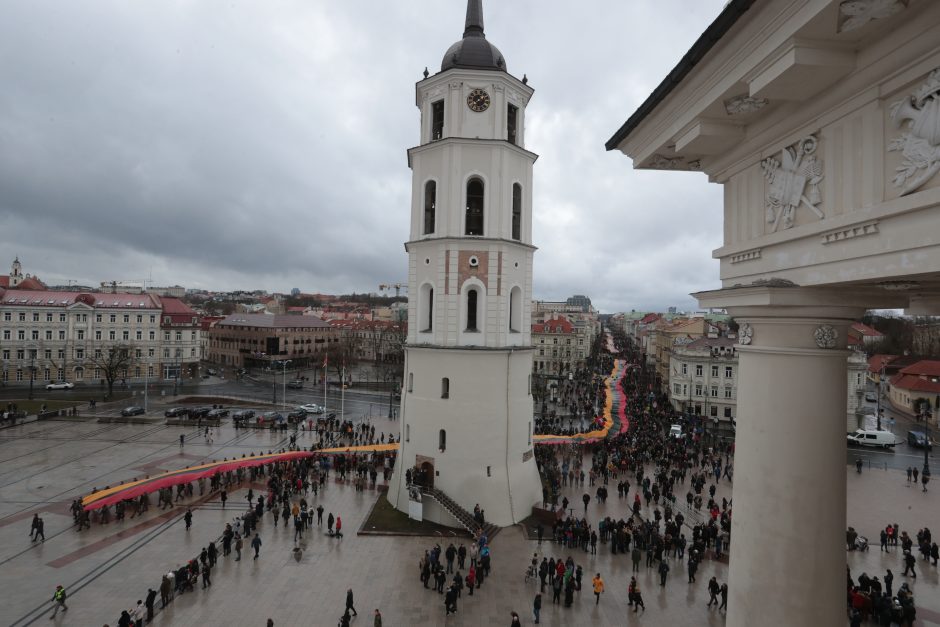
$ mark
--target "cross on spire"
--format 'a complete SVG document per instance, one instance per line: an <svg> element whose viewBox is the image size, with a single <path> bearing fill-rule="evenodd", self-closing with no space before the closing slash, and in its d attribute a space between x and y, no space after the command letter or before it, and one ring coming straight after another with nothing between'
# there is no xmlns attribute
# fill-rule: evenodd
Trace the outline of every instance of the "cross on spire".
<svg viewBox="0 0 940 627"><path fill-rule="evenodd" d="M485 37L484 32L484 27L482 5L482 0L468 0L465 27L463 37Z"/></svg>

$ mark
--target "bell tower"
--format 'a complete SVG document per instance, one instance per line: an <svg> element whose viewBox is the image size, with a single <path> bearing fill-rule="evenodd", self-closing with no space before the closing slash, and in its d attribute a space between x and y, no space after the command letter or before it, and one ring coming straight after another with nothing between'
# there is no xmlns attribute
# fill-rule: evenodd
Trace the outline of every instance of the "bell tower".
<svg viewBox="0 0 940 627"><path fill-rule="evenodd" d="M485 38L481 0L469 0L463 37L446 51L439 71L416 84L416 104L420 111L419 145L408 150L408 164L413 173L410 236L405 245L409 258L409 309L399 459L388 496L396 507L407 512L408 495L403 473L412 467L466 510L481 506L488 521L504 527L527 517L542 493L533 453L530 314L532 295L532 167L538 156L525 148L525 108L534 92L526 83L509 74L503 53ZM424 518L455 526L456 522L448 513L425 500Z"/></svg>
<svg viewBox="0 0 940 627"><path fill-rule="evenodd" d="M9 278L9 287L16 287L23 281L24 277L22 273L22 267L17 255L14 260L11 267L11 272Z"/></svg>

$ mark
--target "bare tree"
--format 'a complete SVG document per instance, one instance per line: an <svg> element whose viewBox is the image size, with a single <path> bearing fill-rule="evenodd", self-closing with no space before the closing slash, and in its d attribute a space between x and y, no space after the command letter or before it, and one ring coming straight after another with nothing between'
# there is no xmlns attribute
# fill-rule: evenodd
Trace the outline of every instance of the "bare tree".
<svg viewBox="0 0 940 627"><path fill-rule="evenodd" d="M108 386L108 397L112 395L114 382L125 377L129 368L137 363L135 350L132 344L116 344L92 353L89 359L93 366L100 370Z"/></svg>
<svg viewBox="0 0 940 627"><path fill-rule="evenodd" d="M334 368L338 379L342 379L344 367L350 367L356 365L359 359L358 357L359 339L354 331L345 331L339 341L330 343L326 351L328 359L328 366Z"/></svg>

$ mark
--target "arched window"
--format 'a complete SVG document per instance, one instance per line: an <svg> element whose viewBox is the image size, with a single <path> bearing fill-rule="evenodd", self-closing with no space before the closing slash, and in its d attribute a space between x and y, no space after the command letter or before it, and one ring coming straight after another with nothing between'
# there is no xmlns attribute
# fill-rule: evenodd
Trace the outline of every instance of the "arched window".
<svg viewBox="0 0 940 627"><path fill-rule="evenodd" d="M426 283L421 286L419 296L418 321L418 330L423 333L427 333L433 331L434 295L434 288L429 284Z"/></svg>
<svg viewBox="0 0 940 627"><path fill-rule="evenodd" d="M441 399L445 399L449 398L449 378L443 377L441 385Z"/></svg>
<svg viewBox="0 0 940 627"><path fill-rule="evenodd" d="M477 331L477 316L478 292L476 288L472 288L467 291L466 305L467 303L466 320L467 322L466 327L466 331Z"/></svg>
<svg viewBox="0 0 940 627"><path fill-rule="evenodd" d="M446 449L446 432L443 428L439 432L439 450L443 453Z"/></svg>
<svg viewBox="0 0 940 627"><path fill-rule="evenodd" d="M414 381L413 373L409 373L408 376L408 382L407 391L410 393L414 392L413 391L413 379Z"/></svg>
<svg viewBox="0 0 940 627"><path fill-rule="evenodd" d="M517 183L513 185L512 198L512 216L511 235L512 239L519 240L521 237L521 224L522 202L522 187Z"/></svg>
<svg viewBox="0 0 940 627"><path fill-rule="evenodd" d="M510 332L520 332L522 327L522 294L521 289L517 286L511 289L509 303L509 328Z"/></svg>
<svg viewBox="0 0 940 627"><path fill-rule="evenodd" d="M483 236L484 220L484 187L483 182L479 179L475 178L468 181L466 193L466 208L465 231L465 235L479 236Z"/></svg>
<svg viewBox="0 0 940 627"><path fill-rule="evenodd" d="M436 181L428 181L425 186L424 211L424 219L423 234L429 234L434 233L435 229L436 190Z"/></svg>

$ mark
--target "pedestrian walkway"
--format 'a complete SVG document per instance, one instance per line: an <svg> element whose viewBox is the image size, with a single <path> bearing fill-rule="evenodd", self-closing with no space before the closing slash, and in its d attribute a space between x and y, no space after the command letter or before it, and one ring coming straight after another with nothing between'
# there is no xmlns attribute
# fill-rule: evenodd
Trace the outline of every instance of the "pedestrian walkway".
<svg viewBox="0 0 940 627"><path fill-rule="evenodd" d="M150 587L157 589L162 574L190 560L220 535L225 523L243 511L248 487L259 493L264 486L256 484L231 492L225 510L217 498L195 496L186 503L193 508L193 528L187 532L182 520L183 506L161 511L154 506L142 517L76 532L68 508L72 499L120 481L210 460L283 447L287 437L270 431L219 429L211 446L197 430L168 426L57 422L25 424L0 432L0 581L4 594L0 624L50 624L54 586L61 584L67 589L69 611L56 616L54 625L115 625L122 609L131 609ZM344 519L345 537L339 541L317 530L305 534L306 547L299 562L294 559L293 527L277 526L267 513L259 529L263 544L259 560L222 558L212 573L213 587L182 595L156 616L154 624L218 624L263 625L269 616L278 625L335 625L343 610L347 588L354 589L360 624L368 624L373 608L381 608L384 625L444 625L444 598L421 587L417 563L424 550L445 539L355 535L377 495L375 490L358 491L331 476L319 497L307 499ZM538 583L524 581L524 572L533 554L566 558L569 554L585 569L585 586L570 609L552 605L550 592L543 596L541 625L620 625L665 624L697 626L724 625L723 615L708 607L707 580L727 581L727 564L705 558L697 574L698 583L690 587L685 580L685 566L673 560L666 588L662 588L655 568L641 568L638 579L647 609L637 614L628 611L626 593L631 567L629 556L612 556L603 544L596 555L526 539L519 528L508 528L493 539L493 573L471 598L465 591L447 625L509 624L511 609L520 613L523 625L532 625L531 605ZM848 523L873 541L869 553L847 553L847 561L855 576L864 570L873 576L891 565L897 587L902 581L899 555L879 553L876 531L890 520L911 532L940 519L940 508L933 493L907 488L904 473L876 471L859 474L848 468ZM912 582L921 625L940 625L937 570L919 561L917 582ZM605 504L590 503L587 514L592 524L605 515L625 516L632 499L617 499L615 488ZM45 519L45 543L30 543L30 520L36 511ZM596 606L589 579L598 571L607 589ZM577 504L588 486L564 487L561 493ZM731 483L722 479L715 498L730 497ZM300 445L309 446L310 434L300 433ZM185 450L179 451L178 434L186 435ZM242 555L252 555L247 542Z"/></svg>

